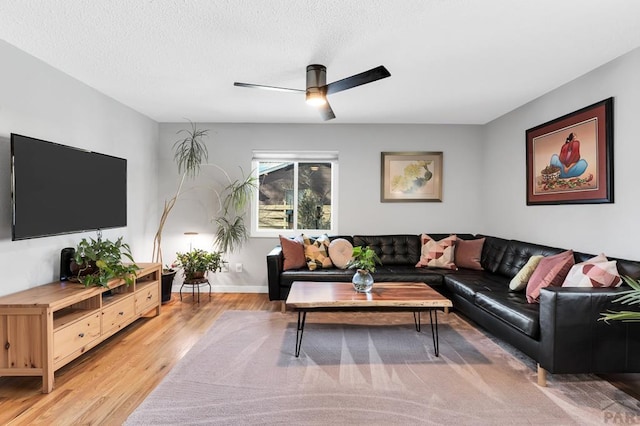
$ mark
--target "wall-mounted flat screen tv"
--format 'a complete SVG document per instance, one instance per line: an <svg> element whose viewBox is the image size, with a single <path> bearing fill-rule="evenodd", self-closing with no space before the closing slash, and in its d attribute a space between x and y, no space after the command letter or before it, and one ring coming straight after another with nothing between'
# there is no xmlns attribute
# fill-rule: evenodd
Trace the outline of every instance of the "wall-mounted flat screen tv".
<svg viewBox="0 0 640 426"><path fill-rule="evenodd" d="M127 160L115 157L16 134L11 134L12 224L12 240L18 240L110 228L127 226Z"/></svg>

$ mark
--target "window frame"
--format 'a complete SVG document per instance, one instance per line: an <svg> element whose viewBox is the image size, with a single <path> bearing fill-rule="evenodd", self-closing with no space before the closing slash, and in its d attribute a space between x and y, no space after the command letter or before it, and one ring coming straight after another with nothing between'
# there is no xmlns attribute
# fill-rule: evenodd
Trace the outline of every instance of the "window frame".
<svg viewBox="0 0 640 426"><path fill-rule="evenodd" d="M337 151L253 151L252 170L257 183L255 194L251 207L251 237L264 238L278 237L279 235L290 236L295 236L303 233L314 236L322 234L337 235L338 231L338 185L339 157ZM294 163L294 194L293 198L294 212L294 229L258 229L260 205L259 196L259 162L287 162ZM297 228L298 220L298 164L303 163L331 163L331 222L330 229L315 229Z"/></svg>

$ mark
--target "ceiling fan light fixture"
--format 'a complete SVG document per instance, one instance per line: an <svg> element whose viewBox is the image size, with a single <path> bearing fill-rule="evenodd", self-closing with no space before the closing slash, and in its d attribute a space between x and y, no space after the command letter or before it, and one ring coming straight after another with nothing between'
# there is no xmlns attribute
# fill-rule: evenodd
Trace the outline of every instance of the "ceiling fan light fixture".
<svg viewBox="0 0 640 426"><path fill-rule="evenodd" d="M323 92L319 87L313 87L306 90L306 104L317 107L320 106L325 105L327 102L326 98Z"/></svg>

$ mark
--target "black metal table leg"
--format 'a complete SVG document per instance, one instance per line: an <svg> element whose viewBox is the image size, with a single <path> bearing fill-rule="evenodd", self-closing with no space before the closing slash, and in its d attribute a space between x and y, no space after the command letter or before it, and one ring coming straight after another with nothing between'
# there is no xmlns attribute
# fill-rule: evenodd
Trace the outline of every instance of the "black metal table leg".
<svg viewBox="0 0 640 426"><path fill-rule="evenodd" d="M298 319L297 326L296 341L295 356L298 357L300 352L306 317L307 311L298 311Z"/></svg>
<svg viewBox="0 0 640 426"><path fill-rule="evenodd" d="M433 313L434 309L430 309L429 311L431 326L432 336L434 347L435 356L439 358L439 342L438 331L437 312L435 312L435 325L434 327Z"/></svg>
<svg viewBox="0 0 640 426"><path fill-rule="evenodd" d="M414 318L414 322L417 333L421 331L421 312L419 311L414 311L413 314Z"/></svg>

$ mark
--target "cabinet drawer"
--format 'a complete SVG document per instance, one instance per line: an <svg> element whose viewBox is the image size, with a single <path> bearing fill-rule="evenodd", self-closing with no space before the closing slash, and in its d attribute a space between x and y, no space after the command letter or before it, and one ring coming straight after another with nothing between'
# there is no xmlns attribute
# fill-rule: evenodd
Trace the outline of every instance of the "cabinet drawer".
<svg viewBox="0 0 640 426"><path fill-rule="evenodd" d="M159 290L157 285L151 285L139 290L135 294L135 311L138 316L144 314L153 308L159 306Z"/></svg>
<svg viewBox="0 0 640 426"><path fill-rule="evenodd" d="M134 306L135 305L133 296L129 296L122 300L110 304L102 309L102 333L107 334L127 324L135 315Z"/></svg>
<svg viewBox="0 0 640 426"><path fill-rule="evenodd" d="M59 361L88 344L100 336L101 318L100 311L95 312L68 325L58 330L55 330L53 340L54 363Z"/></svg>

